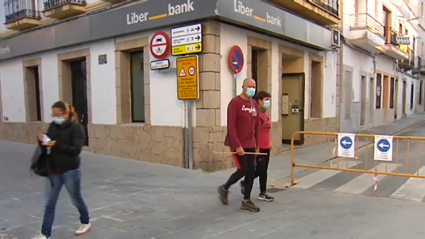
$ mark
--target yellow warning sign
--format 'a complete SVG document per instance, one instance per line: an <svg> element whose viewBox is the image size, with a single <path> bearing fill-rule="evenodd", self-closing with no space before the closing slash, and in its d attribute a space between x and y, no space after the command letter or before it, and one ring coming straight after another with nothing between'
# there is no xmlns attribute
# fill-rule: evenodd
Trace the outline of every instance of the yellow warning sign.
<svg viewBox="0 0 425 239"><path fill-rule="evenodd" d="M177 58L177 96L179 100L197 100L199 97L199 92L198 69L198 56L189 56Z"/></svg>

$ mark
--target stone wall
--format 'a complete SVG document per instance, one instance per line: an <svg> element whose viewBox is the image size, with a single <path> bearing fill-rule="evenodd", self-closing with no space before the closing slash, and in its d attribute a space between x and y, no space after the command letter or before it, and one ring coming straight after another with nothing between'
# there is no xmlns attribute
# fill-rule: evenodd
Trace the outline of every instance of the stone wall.
<svg viewBox="0 0 425 239"><path fill-rule="evenodd" d="M166 164L180 167L184 167L184 133L182 127L130 125L92 125L89 127L90 143L88 150L94 153L114 156L138 160L156 163Z"/></svg>

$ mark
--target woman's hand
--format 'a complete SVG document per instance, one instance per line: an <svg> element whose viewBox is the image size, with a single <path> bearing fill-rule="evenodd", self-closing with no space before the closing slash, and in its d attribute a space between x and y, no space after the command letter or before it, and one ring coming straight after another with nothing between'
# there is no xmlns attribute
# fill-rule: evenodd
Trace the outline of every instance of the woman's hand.
<svg viewBox="0 0 425 239"><path fill-rule="evenodd" d="M55 146L56 142L57 141L51 141L47 142L42 144L42 145L47 147L51 147Z"/></svg>
<svg viewBox="0 0 425 239"><path fill-rule="evenodd" d="M37 140L39 141L43 141L44 137L44 134L41 133L37 135Z"/></svg>

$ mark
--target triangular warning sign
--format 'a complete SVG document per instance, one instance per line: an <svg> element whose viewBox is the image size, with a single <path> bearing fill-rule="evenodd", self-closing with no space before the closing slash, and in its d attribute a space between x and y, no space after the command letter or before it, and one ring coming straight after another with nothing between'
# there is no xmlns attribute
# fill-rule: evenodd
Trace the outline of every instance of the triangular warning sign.
<svg viewBox="0 0 425 239"><path fill-rule="evenodd" d="M182 77L186 76L186 74L183 68L182 68L180 72L179 76Z"/></svg>

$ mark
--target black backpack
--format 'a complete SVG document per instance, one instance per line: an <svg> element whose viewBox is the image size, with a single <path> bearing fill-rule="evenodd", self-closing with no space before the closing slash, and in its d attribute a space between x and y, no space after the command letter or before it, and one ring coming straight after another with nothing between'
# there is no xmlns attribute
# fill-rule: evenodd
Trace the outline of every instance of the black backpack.
<svg viewBox="0 0 425 239"><path fill-rule="evenodd" d="M50 168L49 156L47 153L47 148L43 146L39 145L36 149L33 155L31 162L30 171L39 176L44 177L49 177L51 173Z"/></svg>

